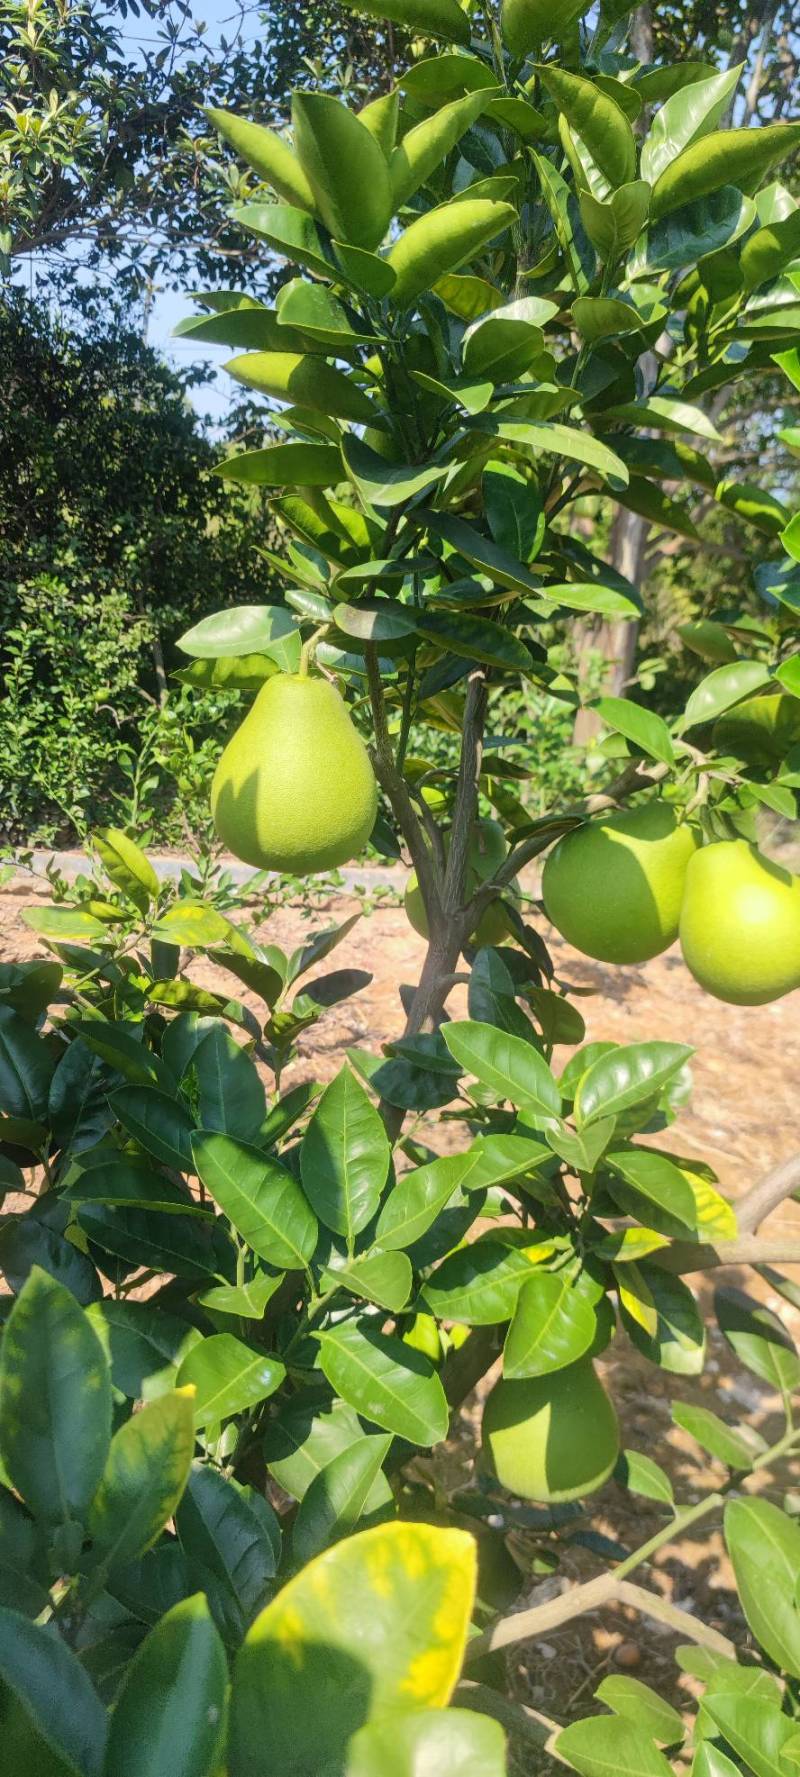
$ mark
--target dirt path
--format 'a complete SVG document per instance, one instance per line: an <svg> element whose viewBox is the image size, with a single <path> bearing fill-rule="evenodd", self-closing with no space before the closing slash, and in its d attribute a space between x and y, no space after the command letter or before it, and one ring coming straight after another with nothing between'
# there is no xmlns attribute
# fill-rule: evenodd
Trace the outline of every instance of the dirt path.
<svg viewBox="0 0 800 1777"><path fill-rule="evenodd" d="M670 1146L709 1160L732 1198L796 1147L797 1092L800 1075L800 994L752 1011L723 1006L696 987L675 949L642 969L613 969L591 963L555 939L552 947L560 974L577 989L589 1040L608 1038L625 1043L655 1037L691 1043L695 1048L693 1097L670 1132ZM731 1360L724 1341L712 1326L706 1368L700 1379L667 1376L644 1362L620 1336L602 1366L620 1411L625 1445L644 1451L667 1468L681 1501L696 1500L726 1477L700 1460L694 1445L670 1424L671 1403L675 1398L710 1405L732 1421L741 1416L767 1432L780 1430L774 1395ZM558 1719L587 1710L594 1687L606 1671L624 1664L683 1706L690 1684L674 1668L675 1636L618 1609L575 1622L556 1635L510 1654L507 1671L513 1691ZM382 906L363 919L320 970L351 966L372 972L372 983L362 994L329 1011L305 1039L288 1079L332 1077L348 1044L378 1051L403 1026L397 983L416 981L424 950L398 906ZM696 1539L663 1551L652 1570L635 1576L727 1633L742 1631L719 1530L702 1529ZM634 1517L630 1495L610 1482L587 1513L586 1525L633 1547L664 1521L663 1509L642 1502ZM345 898L309 915L297 908L278 908L257 930L260 938L292 949L322 926L340 922L359 904ZM19 915L32 896L0 894L0 957L6 961L36 954L40 948ZM574 1543L564 1549L557 1575L533 1582L526 1601L545 1599L564 1584L598 1571L597 1555ZM475 1454L478 1409L475 1402L465 1410L451 1447L443 1457L449 1480L469 1481ZM800 1338L800 1315L751 1274L726 1280L744 1284L776 1310L795 1338ZM202 984L230 991L231 977L200 962L191 971ZM800 1210L790 1202L770 1220L770 1231L798 1229ZM528 1570L532 1543L524 1536L515 1540L516 1556ZM783 1470L774 1498L799 1478ZM463 1016L463 990L455 991L449 1009ZM519 1771L534 1772L538 1761L528 1751Z"/></svg>

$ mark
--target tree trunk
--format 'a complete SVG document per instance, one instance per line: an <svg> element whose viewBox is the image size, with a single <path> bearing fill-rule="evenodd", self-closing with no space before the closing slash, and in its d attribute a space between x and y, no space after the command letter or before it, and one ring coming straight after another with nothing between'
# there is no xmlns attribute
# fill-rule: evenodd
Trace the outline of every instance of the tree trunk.
<svg viewBox="0 0 800 1777"><path fill-rule="evenodd" d="M637 619L612 621L597 620L581 627L578 655L578 682L586 686L592 670L592 656L598 654L604 657L606 664L602 685L603 694L619 696L623 694L633 672L639 627ZM613 521L611 541L611 564L640 590L642 584L644 559L649 526L643 517L620 506ZM584 745L597 735L600 725L597 715L592 709L580 709L577 715L573 733L575 745Z"/></svg>

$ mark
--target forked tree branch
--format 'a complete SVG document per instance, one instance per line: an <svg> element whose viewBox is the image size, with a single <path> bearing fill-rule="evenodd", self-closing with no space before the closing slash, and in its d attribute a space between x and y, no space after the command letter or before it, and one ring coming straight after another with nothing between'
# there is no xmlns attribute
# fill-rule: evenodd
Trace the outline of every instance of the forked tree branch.
<svg viewBox="0 0 800 1777"><path fill-rule="evenodd" d="M766 1217L788 1197L800 1189L800 1151L772 1169L740 1198L735 1207L740 1235L755 1233Z"/></svg>
<svg viewBox="0 0 800 1777"><path fill-rule="evenodd" d="M388 728L384 695L376 647L368 643L365 648L368 682L375 737L373 761L377 778L389 801L409 850L426 906L434 924L441 920L441 900L439 876L433 854L426 841L421 821L414 806L406 781L396 767Z"/></svg>

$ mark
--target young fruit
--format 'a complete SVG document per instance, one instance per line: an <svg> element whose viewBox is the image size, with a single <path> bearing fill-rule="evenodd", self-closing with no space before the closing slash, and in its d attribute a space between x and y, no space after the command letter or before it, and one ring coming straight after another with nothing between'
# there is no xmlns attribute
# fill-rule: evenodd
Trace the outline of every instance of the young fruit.
<svg viewBox="0 0 800 1777"><path fill-rule="evenodd" d="M698 983L717 998L737 1005L758 1005L768 1003L800 986L800 879L766 857L744 839L712 843L696 853L689 865L680 922L680 937L684 960Z"/></svg>
<svg viewBox="0 0 800 1777"><path fill-rule="evenodd" d="M499 1380L486 1401L483 1418L483 1451L502 1486L518 1497L546 1504L571 1501L597 1490L610 1476L619 1455L619 1432L615 1410L588 1357L555 1372L526 1380Z"/></svg>
<svg viewBox="0 0 800 1777"><path fill-rule="evenodd" d="M550 854L543 870L542 889L546 913L561 935L577 949L598 960L619 964L643 963L669 947L676 939L687 866L699 841L694 828L677 823L674 812L663 803L655 802L594 821L565 836Z"/></svg>
<svg viewBox="0 0 800 1777"><path fill-rule="evenodd" d="M377 788L368 753L336 688L325 679L279 673L265 683L246 718L223 752L213 779L211 803L215 827L224 844L240 859L255 866L300 875L341 866L361 851L371 832L377 809Z"/></svg>
<svg viewBox="0 0 800 1777"><path fill-rule="evenodd" d="M467 897L471 896L477 886L495 874L507 855L508 847L501 825L490 819L480 819L476 822L470 846L466 886ZM511 936L511 928L506 916L502 900L498 897L488 907L482 915L471 941L479 946L498 946ZM429 933L427 916L416 873L411 872L405 894L405 910L412 927L427 940ZM449 852L449 835L444 843Z"/></svg>

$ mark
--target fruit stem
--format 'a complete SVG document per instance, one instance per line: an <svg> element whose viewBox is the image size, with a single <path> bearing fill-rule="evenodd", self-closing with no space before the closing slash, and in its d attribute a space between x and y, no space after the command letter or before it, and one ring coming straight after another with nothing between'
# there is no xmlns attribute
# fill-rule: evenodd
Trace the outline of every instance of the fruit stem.
<svg viewBox="0 0 800 1777"><path fill-rule="evenodd" d="M329 625L326 623L319 626L304 643L301 650L299 669L299 676L304 678L308 676L310 663L314 655L319 641L327 632Z"/></svg>

